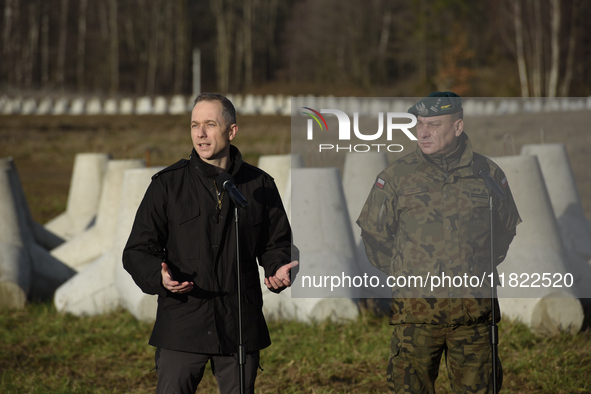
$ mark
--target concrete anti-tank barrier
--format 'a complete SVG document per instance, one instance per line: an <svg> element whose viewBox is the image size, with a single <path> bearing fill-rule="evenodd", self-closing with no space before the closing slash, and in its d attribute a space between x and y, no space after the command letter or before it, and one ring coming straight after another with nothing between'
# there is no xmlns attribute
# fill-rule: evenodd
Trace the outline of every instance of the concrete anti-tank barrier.
<svg viewBox="0 0 591 394"><path fill-rule="evenodd" d="M372 265L367 258L359 227L356 222L369 194L370 190L375 183L378 174L386 168L388 164L386 153L350 153L346 155L343 173L343 189L347 204L348 211L355 244L357 263L361 272L366 273L370 276L376 276L380 278L380 283L385 283L387 275L376 268ZM379 287L377 288L367 289L364 298L391 298L391 293L388 287Z"/></svg>
<svg viewBox="0 0 591 394"><path fill-rule="evenodd" d="M52 255L74 269L79 271L111 247L112 243L112 235L115 231L116 227L117 213L125 169L144 167L144 160L110 160L107 164L107 169L104 177L96 218L95 224L86 231L82 233L51 251Z"/></svg>
<svg viewBox="0 0 591 394"><path fill-rule="evenodd" d="M24 307L27 298L40 299L50 299L57 287L73 276L75 272L48 253L46 246L51 247L62 240L45 230L32 219L14 162L9 158L0 160L0 294L0 305L19 308Z"/></svg>
<svg viewBox="0 0 591 394"><path fill-rule="evenodd" d="M139 320L152 322L155 318L157 303L156 296L144 294L135 284L130 276L122 267L121 256L132 226L135 214L151 178L161 168L143 168L128 169L124 173L117 213L116 230L111 234L112 240L112 247L93 261L79 273L61 286L55 294L54 302L58 310L78 315L95 315L108 312L119 306L125 307Z"/></svg>
<svg viewBox="0 0 591 394"><path fill-rule="evenodd" d="M512 156L493 159L505 172L521 217L523 221L517 228L517 234L510 247L506 259L499 267L499 273L504 275L504 287L497 288L502 313L511 319L521 320L530 327L533 332L539 335L552 335L562 332L576 333L581 329L583 321L583 310L581 304L567 282L560 282L561 287L543 286L548 281L540 280L540 287L530 287L536 274L543 277L544 273L549 273L553 284L556 280L555 274L568 279L568 264L548 194L537 158L532 156ZM525 282L526 276L521 274L529 275L530 280ZM510 283L511 278L517 278Z"/></svg>
<svg viewBox="0 0 591 394"><path fill-rule="evenodd" d="M96 216L104 176L110 156L103 153L78 153L75 158L72 177L67 202L66 211L46 223L45 228L67 240L71 239L86 230Z"/></svg>
<svg viewBox="0 0 591 394"><path fill-rule="evenodd" d="M295 245L300 249L300 270L298 277L291 290L292 301L295 305L297 320L320 320L330 317L334 319L348 319L356 317L359 311L354 301L361 296L360 288L344 284L334 289L330 284L318 283L326 276L338 276L359 277L360 273L356 263L354 242L342 187L340 173L337 168L306 168L292 170L292 198L291 205L292 215L291 219Z"/></svg>

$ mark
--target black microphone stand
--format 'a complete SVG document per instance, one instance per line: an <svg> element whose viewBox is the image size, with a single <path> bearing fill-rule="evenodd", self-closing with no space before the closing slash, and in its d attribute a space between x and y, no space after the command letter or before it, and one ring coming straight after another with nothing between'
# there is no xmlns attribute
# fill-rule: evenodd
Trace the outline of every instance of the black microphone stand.
<svg viewBox="0 0 591 394"><path fill-rule="evenodd" d="M497 369L498 341L498 327L496 324L496 304L497 296L495 268L494 237L494 226L493 203L493 195L489 189L489 207L490 229L490 256L491 278L491 317L492 319L489 333L492 356L492 372L493 394L498 394Z"/></svg>
<svg viewBox="0 0 591 394"><path fill-rule="evenodd" d="M238 279L237 281L238 303L238 331L239 335L238 354L239 373L240 383L240 394L245 394L245 369L246 355L243 337L242 308L242 289L241 280L242 276L240 258L239 228L239 216L238 207L235 203L234 212L236 239L236 249L237 275Z"/></svg>

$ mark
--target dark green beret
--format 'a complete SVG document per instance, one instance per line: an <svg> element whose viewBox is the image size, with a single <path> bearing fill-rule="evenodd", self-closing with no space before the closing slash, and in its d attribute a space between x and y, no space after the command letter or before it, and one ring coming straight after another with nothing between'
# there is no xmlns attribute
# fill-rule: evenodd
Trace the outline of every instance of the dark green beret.
<svg viewBox="0 0 591 394"><path fill-rule="evenodd" d="M452 114L459 112L462 108L461 97L452 92L433 92L427 97L419 101L408 110L408 112L417 116L429 117Z"/></svg>

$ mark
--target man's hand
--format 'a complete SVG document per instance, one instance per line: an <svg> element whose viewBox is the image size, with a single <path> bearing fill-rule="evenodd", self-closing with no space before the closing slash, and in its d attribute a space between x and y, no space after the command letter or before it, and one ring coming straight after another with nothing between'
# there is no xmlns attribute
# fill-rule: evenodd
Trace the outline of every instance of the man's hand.
<svg viewBox="0 0 591 394"><path fill-rule="evenodd" d="M173 280L172 274L166 263L162 262L161 266L162 266L161 274L162 278L162 283L165 288L173 293L179 294L186 293L190 292L194 286L194 282L185 282L181 283Z"/></svg>
<svg viewBox="0 0 591 394"><path fill-rule="evenodd" d="M274 276L265 279L265 284L269 289L273 289L278 290L287 287L291 286L291 276L290 274L291 268L295 267L300 263L296 260L289 263L280 267L276 272Z"/></svg>

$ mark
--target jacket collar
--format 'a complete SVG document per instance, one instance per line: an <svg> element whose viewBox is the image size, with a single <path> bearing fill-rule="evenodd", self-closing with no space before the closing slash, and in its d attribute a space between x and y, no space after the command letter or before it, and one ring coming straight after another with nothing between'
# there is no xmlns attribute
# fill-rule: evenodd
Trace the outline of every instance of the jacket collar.
<svg viewBox="0 0 591 394"><path fill-rule="evenodd" d="M471 143L466 133L462 133L458 140L458 147L452 152L446 155L427 155L423 153L417 143L416 154L420 157L421 161L422 167L433 167L443 172L450 173L455 170L465 167L469 167L471 165L473 158L473 151Z"/></svg>
<svg viewBox="0 0 591 394"><path fill-rule="evenodd" d="M196 152L197 151L193 148L191 153L190 160L192 166L197 169L199 173L203 176L210 178L217 178L218 173L215 167L203 161ZM239 170L243 162L242 156L239 150L234 146L230 144L230 166L227 172L234 176Z"/></svg>

